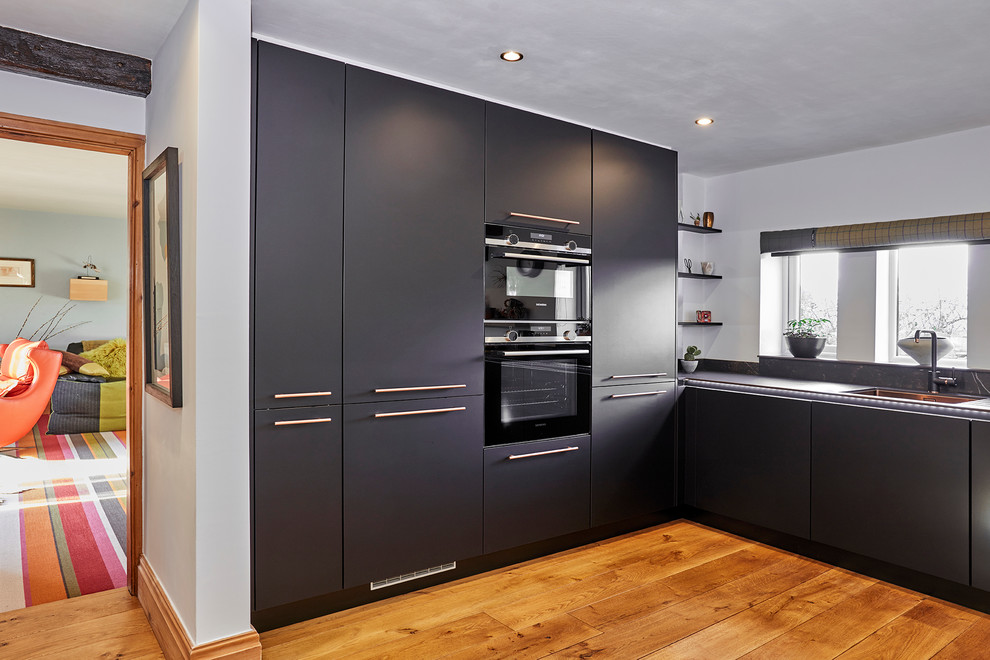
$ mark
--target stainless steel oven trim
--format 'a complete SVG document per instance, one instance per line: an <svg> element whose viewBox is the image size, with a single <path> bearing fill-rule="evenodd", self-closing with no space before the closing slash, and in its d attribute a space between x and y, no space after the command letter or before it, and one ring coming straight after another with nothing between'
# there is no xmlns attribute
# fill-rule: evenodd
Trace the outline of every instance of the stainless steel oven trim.
<svg viewBox="0 0 990 660"><path fill-rule="evenodd" d="M575 350L522 350L500 351L501 355L505 357L551 356L582 355L590 354L590 350L584 349L579 349Z"/></svg>
<svg viewBox="0 0 990 660"><path fill-rule="evenodd" d="M586 259L580 259L554 256L536 255L513 252L504 252L503 258L526 260L543 261L558 263L581 265L590 265L590 260Z"/></svg>
<svg viewBox="0 0 990 660"><path fill-rule="evenodd" d="M516 345L548 343L559 344L576 343L591 343L591 336L583 336L572 339L566 339L562 337L544 336L538 337L524 337L511 341L504 337L485 337L485 344L505 344L507 343Z"/></svg>

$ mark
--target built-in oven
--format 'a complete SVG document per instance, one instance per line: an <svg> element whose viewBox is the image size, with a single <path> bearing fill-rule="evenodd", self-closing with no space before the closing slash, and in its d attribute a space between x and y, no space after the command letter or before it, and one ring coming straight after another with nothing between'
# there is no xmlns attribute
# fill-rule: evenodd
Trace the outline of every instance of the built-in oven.
<svg viewBox="0 0 990 660"><path fill-rule="evenodd" d="M586 433L590 432L591 367L591 347L590 326L586 323L562 322L493 322L486 322L485 371L485 445L495 445Z"/></svg>
<svg viewBox="0 0 990 660"><path fill-rule="evenodd" d="M486 224L485 301L485 320L571 321L584 322L590 321L590 293L591 237L520 227Z"/></svg>

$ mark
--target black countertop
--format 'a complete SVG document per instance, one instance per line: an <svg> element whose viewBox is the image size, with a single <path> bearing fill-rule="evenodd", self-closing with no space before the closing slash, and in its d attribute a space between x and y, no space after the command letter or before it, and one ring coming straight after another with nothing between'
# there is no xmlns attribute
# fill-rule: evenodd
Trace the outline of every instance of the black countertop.
<svg viewBox="0 0 990 660"><path fill-rule="evenodd" d="M990 398L983 398L971 402L951 404L897 399L849 394L853 391L866 389L864 385L768 377L744 374L709 371L698 371L693 374L678 374L679 381L682 385L807 400L824 401L864 407L889 409L924 414L990 420ZM944 394L953 395L950 389Z"/></svg>

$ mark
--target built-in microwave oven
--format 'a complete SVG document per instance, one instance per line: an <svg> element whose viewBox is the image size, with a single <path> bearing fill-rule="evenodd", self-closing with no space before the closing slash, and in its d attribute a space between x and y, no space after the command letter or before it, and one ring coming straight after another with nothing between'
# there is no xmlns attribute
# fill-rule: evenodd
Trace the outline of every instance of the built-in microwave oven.
<svg viewBox="0 0 990 660"><path fill-rule="evenodd" d="M591 237L529 228L486 224L485 297L485 319L508 321L561 321L586 322L590 320Z"/></svg>

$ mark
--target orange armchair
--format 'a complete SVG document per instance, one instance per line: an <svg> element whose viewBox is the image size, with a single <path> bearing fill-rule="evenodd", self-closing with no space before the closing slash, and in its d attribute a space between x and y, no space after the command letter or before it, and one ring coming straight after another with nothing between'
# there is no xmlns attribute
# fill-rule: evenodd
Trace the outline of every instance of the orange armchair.
<svg viewBox="0 0 990 660"><path fill-rule="evenodd" d="M34 377L27 390L13 397L0 398L0 447L13 443L25 436L36 423L44 412L50 399L58 377L62 356L60 352L34 347L27 352L27 358L34 368ZM0 358L4 354L8 345L3 343L0 347Z"/></svg>

